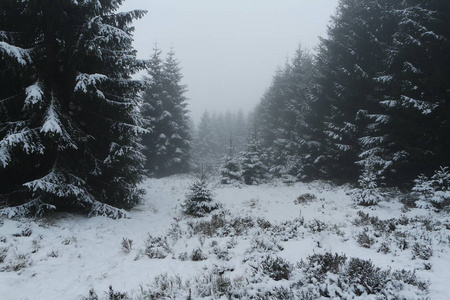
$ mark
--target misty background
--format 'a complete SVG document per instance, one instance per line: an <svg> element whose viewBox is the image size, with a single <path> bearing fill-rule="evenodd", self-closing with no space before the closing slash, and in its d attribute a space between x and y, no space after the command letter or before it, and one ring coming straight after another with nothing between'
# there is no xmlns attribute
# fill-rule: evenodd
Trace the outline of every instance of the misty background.
<svg viewBox="0 0 450 300"><path fill-rule="evenodd" d="M138 58L148 59L152 53L155 42L165 54L173 47L177 58L181 63L183 78L182 83L188 86L189 109L193 120L196 124L204 111L215 112L236 111L240 109L245 113L251 111L270 84L274 73L278 66L282 66L288 57L292 57L299 44L312 51L319 41L318 36L325 37L327 25L337 5L338 0L289 0L277 1L245 0L216 1L198 0L187 1L179 0L164 1L148 0L126 0L121 10L145 9L149 13L142 19L135 21L134 47L138 50Z"/></svg>

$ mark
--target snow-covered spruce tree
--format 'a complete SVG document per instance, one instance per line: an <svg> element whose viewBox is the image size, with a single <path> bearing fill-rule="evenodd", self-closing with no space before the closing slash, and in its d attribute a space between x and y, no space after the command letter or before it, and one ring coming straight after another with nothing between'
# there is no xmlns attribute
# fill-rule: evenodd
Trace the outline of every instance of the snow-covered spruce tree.
<svg viewBox="0 0 450 300"><path fill-rule="evenodd" d="M257 109L257 114L261 124L260 129L262 142L262 146L268 149L268 159L269 171L273 177L289 178L293 180L306 178L304 165L311 162L307 162L311 144L310 129L305 121L309 110L309 105L311 101L311 94L310 90L313 85L312 76L314 71L312 56L300 46L293 59L285 64L284 68L278 70L273 80L272 84L263 97L260 102Z"/></svg>
<svg viewBox="0 0 450 300"><path fill-rule="evenodd" d="M148 67L147 87L143 96L143 104L141 110L142 116L146 123L146 127L150 132L144 136L143 143L146 147L145 154L147 158L147 162L146 166L148 173L160 177L187 172L189 168L190 138L189 123L186 98L184 94L186 91L186 87L180 83L182 76L180 67L173 50L169 52L165 61L161 60L161 52L156 45Z"/></svg>
<svg viewBox="0 0 450 300"><path fill-rule="evenodd" d="M195 181L191 186L190 190L186 196L186 199L182 206L183 211L187 214L199 217L205 216L205 215L220 207L213 199L212 192L208 186L207 182L203 179Z"/></svg>
<svg viewBox="0 0 450 300"><path fill-rule="evenodd" d="M384 199L383 193L381 191L379 186L380 178L380 174L377 167L380 164L377 160L378 157L372 156L365 160L363 168L362 173L359 177L358 184L360 186L352 191L352 198L355 203L359 205L366 206L370 206L375 205Z"/></svg>
<svg viewBox="0 0 450 300"><path fill-rule="evenodd" d="M196 131L194 140L193 141L193 149L192 154L194 162L195 167L198 171L201 170L204 172L211 172L217 170L218 166L221 156L218 151L218 139L217 132L214 130L213 121L209 113L210 112L205 111L202 115Z"/></svg>
<svg viewBox="0 0 450 300"><path fill-rule="evenodd" d="M257 136L257 132L256 125L254 125L253 132L247 143L247 150L241 153L241 163L242 177L245 184L250 185L256 185L263 182L267 179L268 170L265 163L265 158L266 156L261 146Z"/></svg>
<svg viewBox="0 0 450 300"><path fill-rule="evenodd" d="M421 175L414 181L415 185L412 190L412 193L415 198L417 198L416 206L421 207L433 207L439 209L447 208L450 204L450 172L448 167L440 167L429 179L426 175Z"/></svg>
<svg viewBox="0 0 450 300"><path fill-rule="evenodd" d="M132 45L133 20L141 17L145 12L137 10L126 13L115 13L123 1L119 0L77 0L43 1L1 0L0 5L0 181L1 214L10 217L25 215L49 209L86 211L93 215L103 215L115 218L125 217L127 213L120 208L130 208L138 202L143 192L135 186L141 179L141 169L144 158L140 153L138 137L142 130L139 126L136 95L141 88L141 83L131 79L130 75L142 69L145 63L137 60Z"/></svg>
<svg viewBox="0 0 450 300"><path fill-rule="evenodd" d="M376 101L377 83L374 79L382 68L384 41L390 37L389 32L385 35L388 26L383 26L383 8L388 0L365 0L361 1L349 0L341 0L336 13L328 29L328 37L321 40L317 57L317 66L319 71L317 97L323 106L329 107L324 122L324 131L326 135L326 156L330 169L332 178L347 181L356 181L359 174L358 166L354 163L359 160L358 156L361 151L359 140L362 136L367 122L366 118L360 118L361 112L376 109L380 106Z"/></svg>
<svg viewBox="0 0 450 300"><path fill-rule="evenodd" d="M191 138L190 133L189 119L187 107L187 99L184 95L187 90L186 86L181 84L181 80L183 77L181 73L181 68L178 61L175 57L175 53L172 48L163 64L164 78L163 82L167 93L167 98L168 110L171 115L171 119L168 123L168 133L167 159L165 167L165 175L184 173L189 172L190 146L190 142Z"/></svg>
<svg viewBox="0 0 450 300"><path fill-rule="evenodd" d="M240 164L237 158L235 157L234 152L233 141L230 133L230 144L228 149L229 151L227 155L223 159L223 163L220 169L221 179L221 184L236 184L242 181L242 175L241 171Z"/></svg>
<svg viewBox="0 0 450 300"><path fill-rule="evenodd" d="M292 67L287 61L284 67L278 69L274 77L271 85L262 98L256 110L255 115L258 119L260 124L259 129L261 146L267 149L269 172L272 177L280 178L287 174L287 170L286 166L288 158L293 155L292 150L297 148L291 144L295 142L289 137L293 134L294 126L287 126L287 124L295 125L295 109L290 105L290 101L294 98L293 93L292 78L291 73ZM290 111L287 111L289 106Z"/></svg>
<svg viewBox="0 0 450 300"><path fill-rule="evenodd" d="M160 160L164 163L166 160L165 156L166 152L166 136L161 134L160 124L159 119L162 115L163 109L162 105L164 88L163 81L163 63L161 57L161 50L155 45L153 53L147 65L147 69L148 77L144 77L146 84L145 90L142 97L141 113L144 127L147 131L142 138L142 143L145 148L143 152L146 157L145 168L148 175L153 175L158 167L158 161Z"/></svg>
<svg viewBox="0 0 450 300"><path fill-rule="evenodd" d="M448 117L450 110L448 102L450 82L448 51L450 47L450 38L448 26L444 25L450 16L450 11L448 1L419 1L402 1L395 9L390 11L390 15L397 25L386 55L388 59L385 68L385 82L384 86L385 100L381 102L387 112L389 118L385 125L388 132L388 137L385 143L388 147L392 158L390 179L395 185L409 183L421 173L430 173L441 165L449 164L449 131Z"/></svg>

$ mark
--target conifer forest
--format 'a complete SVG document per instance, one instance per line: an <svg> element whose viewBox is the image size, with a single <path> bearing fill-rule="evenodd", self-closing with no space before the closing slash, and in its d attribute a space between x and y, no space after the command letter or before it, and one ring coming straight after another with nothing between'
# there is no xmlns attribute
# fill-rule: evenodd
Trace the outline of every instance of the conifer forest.
<svg viewBox="0 0 450 300"><path fill-rule="evenodd" d="M126 12L120 10L126 0L0 0L0 295L1 299L268 299L450 299L450 75L450 0L338 0L325 34L311 50L299 44L294 55L279 66L253 110L204 111L198 120L191 116L189 86L185 84L183 65L175 46L164 50L156 41L143 60L134 47L135 24L143 18L158 18L140 7Z"/></svg>

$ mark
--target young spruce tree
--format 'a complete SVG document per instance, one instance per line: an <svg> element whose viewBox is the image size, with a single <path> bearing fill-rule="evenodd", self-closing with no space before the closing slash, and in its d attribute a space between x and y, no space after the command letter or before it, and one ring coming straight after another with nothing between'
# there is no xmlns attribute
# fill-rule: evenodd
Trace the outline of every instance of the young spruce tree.
<svg viewBox="0 0 450 300"><path fill-rule="evenodd" d="M182 206L183 211L187 214L195 216L200 217L204 216L214 210L219 208L219 205L213 199L212 191L209 188L207 182L203 179L201 179L196 181L191 185L189 193L186 195L186 199Z"/></svg>
<svg viewBox="0 0 450 300"><path fill-rule="evenodd" d="M242 175L240 165L238 159L234 155L234 151L232 135L230 133L230 141L229 139L230 144L228 150L229 150L228 154L224 156L222 165L220 169L221 177L221 184L234 184L238 183L242 181Z"/></svg>
<svg viewBox="0 0 450 300"><path fill-rule="evenodd" d="M143 192L135 186L141 179L140 169L144 160L137 138L142 131L137 110L136 96L142 84L131 79L130 75L142 69L145 63L137 60L132 45L133 20L142 17L145 12L137 10L126 13L116 13L122 0L104 0L100 1L78 0L41 1L1 0L0 6L0 214L11 217L42 212L47 209L70 210L84 210L93 215L104 215L115 218L126 216L126 212L119 208L130 208L138 202Z"/></svg>
<svg viewBox="0 0 450 300"><path fill-rule="evenodd" d="M247 150L241 153L241 161L242 177L246 185L256 185L264 182L268 178L267 173L268 173L268 169L265 163L266 159L266 156L264 152L259 139L258 138L258 127L255 120L253 127L252 133L247 143Z"/></svg>
<svg viewBox="0 0 450 300"><path fill-rule="evenodd" d="M150 60L148 70L147 86L143 98L143 104L141 108L142 115L149 133L144 136L143 143L146 147L145 154L147 158L146 168L149 174L161 177L179 173L186 173L189 169L190 143L190 134L188 112L187 107L187 98L183 95L186 91L186 87L180 83L182 76L178 60L176 60L174 50L169 52L165 61L161 60L161 51L155 46L153 55Z"/></svg>

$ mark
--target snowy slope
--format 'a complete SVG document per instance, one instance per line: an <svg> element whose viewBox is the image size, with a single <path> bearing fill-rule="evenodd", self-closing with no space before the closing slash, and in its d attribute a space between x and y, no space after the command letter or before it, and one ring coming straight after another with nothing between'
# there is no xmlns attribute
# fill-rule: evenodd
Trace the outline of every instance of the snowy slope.
<svg viewBox="0 0 450 300"><path fill-rule="evenodd" d="M161 288L161 275L167 274L167 278L178 278L185 291L178 294L184 296L191 288L194 296L200 297L198 285L208 285L205 276L217 269L237 288L240 278L248 296L279 286L287 286L302 275L294 270L291 280L274 281L263 276L257 266L266 254L274 255L294 264L316 253L337 253L372 261L376 267L414 271L419 278L430 283L427 297L434 300L450 298L447 286L450 281L449 226L450 222L447 214L436 214L422 209L404 210L402 205L395 201L382 203L374 208L354 207L345 187L337 188L321 183L287 185L279 183L245 187L215 187L215 200L222 204L217 220L240 220L232 225L222 226L214 233L201 233L200 219L183 216L180 206L194 178L175 176L170 178L147 180L143 185L147 192L144 202L130 212L131 219L113 220L102 217L88 218L76 215L60 214L34 221L24 220L18 221L4 220L0 222L0 262L3 252L4 260L0 265L0 294L2 299L82 299L88 296L90 289L94 289L101 299L111 284L115 291L125 292L131 297L143 296L143 292ZM372 223L393 218L391 231L381 229ZM132 240L132 250L128 252L121 246L124 238ZM432 257L418 257L419 249L429 249ZM362 247L360 239L365 232L370 244ZM314 195L316 199L296 199L305 193ZM358 210L378 218L364 220ZM200 261L193 261L194 253L199 254ZM412 294L404 299L420 299ZM167 256L164 258L149 258L153 255ZM209 298L219 298L220 294L212 294ZM160 279L158 288L155 277Z"/></svg>

